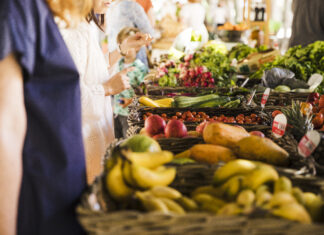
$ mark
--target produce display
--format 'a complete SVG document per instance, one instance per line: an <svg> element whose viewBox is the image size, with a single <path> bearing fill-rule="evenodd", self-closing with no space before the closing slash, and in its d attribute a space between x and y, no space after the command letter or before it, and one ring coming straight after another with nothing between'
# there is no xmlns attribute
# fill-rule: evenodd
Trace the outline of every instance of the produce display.
<svg viewBox="0 0 324 235"><path fill-rule="evenodd" d="M157 100L153 100L147 97L143 96L139 98L139 103L144 106L150 107L161 108L183 108L187 107L196 108L208 108L206 107L213 108L221 107L230 108L238 108L241 103L241 98L236 98L232 99L227 96L221 96L214 94L208 94L210 95L198 96L194 97L184 96L177 96L173 98L166 98Z"/></svg>
<svg viewBox="0 0 324 235"><path fill-rule="evenodd" d="M171 60L164 63L161 63L157 70L158 83L162 88L167 86L172 87L178 86L193 87L222 87L231 86L235 84L234 80L232 80L232 76L236 69L230 65L230 61L227 56L220 52L220 50L213 44L207 44L207 45L192 55L186 55L176 62Z"/></svg>
<svg viewBox="0 0 324 235"><path fill-rule="evenodd" d="M216 121L226 123L230 123L235 124L233 123L242 124L255 124L253 125L261 124L263 123L263 119L262 117L258 115L253 113L249 115L240 114L235 117L233 116L227 116L223 115L217 116L213 116L211 117L204 112L195 112L187 111L182 113L180 112L176 112L174 116L169 116L165 114L161 114L161 118L166 121L173 120L179 120L185 122L199 122L212 121ZM153 115L152 113L148 112L143 115L143 120L146 121L149 117Z"/></svg>
<svg viewBox="0 0 324 235"><path fill-rule="evenodd" d="M261 79L262 76L265 70L269 70L273 68L281 68L288 69L294 73L296 78L302 80L306 82L310 78L312 74L318 73L324 75L324 41L318 41L305 47L300 46L296 46L288 49L285 55L277 57L275 61L268 63L264 64L260 70L252 75L252 78L256 78ZM319 93L323 93L324 89L324 82L318 89Z"/></svg>
<svg viewBox="0 0 324 235"><path fill-rule="evenodd" d="M238 79L246 79L241 73L236 79L237 68L242 72L240 65L234 67L235 59L242 63L255 54L264 54L269 52L266 47L254 48L241 44L234 47L228 52L222 45L212 42L208 43L201 49L190 55L185 55L178 59L164 61L157 69L157 78L151 86L162 91L157 94L147 93L135 98L130 109L128 138L115 145L110 149L105 165L105 171L87 201L91 205L94 194L99 195L98 204L104 203L100 211L115 214L116 218L138 218L130 223L140 227L143 223L151 228L156 228L156 218L163 215L179 221L195 220L197 215L206 216L223 220L225 216L245 216L248 220L255 218L261 221L266 218L285 219L305 224L324 222L323 179L318 177L324 170L319 160L321 153L311 152L309 157L301 157L299 140L310 130L324 131L324 85L320 86L317 93L291 93L300 84L304 85L313 73L324 74L324 42L320 41L303 48L299 46L289 49L285 55L279 56L271 63L264 63L259 71L253 74L251 78L260 78L266 70L265 76L260 85L250 88L242 87L245 93L235 93ZM286 131L282 137L275 132L275 117L283 113L287 119ZM267 96L261 93L265 86L273 89L267 100L267 107L261 110L260 103ZM243 30L245 25L231 26L230 31ZM255 95L252 104L247 105L247 94ZM323 133L322 140L317 150L323 150ZM316 186L308 184L311 180ZM294 74L296 79L289 76ZM280 84L281 79L286 81Z"/></svg>

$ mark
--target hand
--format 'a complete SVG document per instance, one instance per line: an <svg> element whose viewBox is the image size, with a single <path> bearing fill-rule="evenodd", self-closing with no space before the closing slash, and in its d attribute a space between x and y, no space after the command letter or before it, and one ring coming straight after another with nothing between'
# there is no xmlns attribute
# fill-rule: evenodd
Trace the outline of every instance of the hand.
<svg viewBox="0 0 324 235"><path fill-rule="evenodd" d="M120 100L124 101L122 102L124 103L120 104L122 107L122 108L126 108L127 107L132 103L133 99L131 98L127 99L129 98L121 98Z"/></svg>
<svg viewBox="0 0 324 235"><path fill-rule="evenodd" d="M134 67L130 67L123 70L115 75L104 84L105 94L106 96L119 94L120 93L125 90L130 88L129 78L127 75L127 74L135 69Z"/></svg>
<svg viewBox="0 0 324 235"><path fill-rule="evenodd" d="M134 35L130 36L126 39L124 40L120 46L121 50L123 54L127 54L128 52L128 50L133 49L131 48L138 50L142 47L144 46L148 46L151 42L153 40L151 36L149 34L145 34L139 32Z"/></svg>

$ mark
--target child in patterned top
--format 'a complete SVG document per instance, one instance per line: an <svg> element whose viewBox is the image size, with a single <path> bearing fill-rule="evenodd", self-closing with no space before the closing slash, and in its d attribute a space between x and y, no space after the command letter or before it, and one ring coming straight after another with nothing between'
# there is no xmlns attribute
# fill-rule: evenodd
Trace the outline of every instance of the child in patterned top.
<svg viewBox="0 0 324 235"><path fill-rule="evenodd" d="M129 113L128 107L131 103L133 98L135 95L134 89L130 88L114 96L114 104L115 138L125 138L127 133L128 125L127 120ZM139 86L144 80L145 75L148 73L148 68L140 60L136 58L138 51L137 49L130 49L123 57L116 66L116 72L122 71L124 69L129 67L133 67L135 69L127 74L129 78L130 85L133 87ZM117 37L117 42L119 45L130 36L131 36L139 32L139 29L130 27L126 27L120 31Z"/></svg>

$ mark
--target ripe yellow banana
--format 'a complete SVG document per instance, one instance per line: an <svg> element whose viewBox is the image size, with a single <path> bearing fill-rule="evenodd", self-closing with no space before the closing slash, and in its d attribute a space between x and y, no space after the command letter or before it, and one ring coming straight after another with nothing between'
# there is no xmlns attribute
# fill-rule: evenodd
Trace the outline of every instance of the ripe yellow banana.
<svg viewBox="0 0 324 235"><path fill-rule="evenodd" d="M170 162L173 160L173 153L169 152L170 151L152 152L145 152L143 153L135 152L127 151L129 152L125 152L125 156L134 164L147 168L154 169L160 166Z"/></svg>
<svg viewBox="0 0 324 235"><path fill-rule="evenodd" d="M291 194L292 194L299 204L303 205L304 207L305 205L305 201L304 194L301 189L297 187L293 187L292 190Z"/></svg>
<svg viewBox="0 0 324 235"><path fill-rule="evenodd" d="M211 185L207 185L209 186L202 186L197 188L193 191L191 195L192 197L198 194L208 194L215 197L222 197L224 192L223 191L221 188L222 187L215 187Z"/></svg>
<svg viewBox="0 0 324 235"><path fill-rule="evenodd" d="M248 190L243 190L238 196L236 201L238 205L245 207L251 207L254 202L256 198L254 192L252 190L246 189Z"/></svg>
<svg viewBox="0 0 324 235"><path fill-rule="evenodd" d="M229 203L224 206L218 211L218 215L230 216L234 215L238 215L242 213L243 211L243 209L239 207L240 206L235 203Z"/></svg>
<svg viewBox="0 0 324 235"><path fill-rule="evenodd" d="M291 193L292 189L292 185L291 180L284 176L282 177L281 177L275 182L274 189L274 193L281 192L286 192Z"/></svg>
<svg viewBox="0 0 324 235"><path fill-rule="evenodd" d="M230 200L234 200L242 188L243 182L245 177L240 175L237 175L231 178L221 186L221 190L222 190L224 194L222 195L224 196L228 199Z"/></svg>
<svg viewBox="0 0 324 235"><path fill-rule="evenodd" d="M305 202L305 207L308 211L314 221L319 221L321 218L321 216L323 208L323 201L321 197L312 193L307 192L303 194Z"/></svg>
<svg viewBox="0 0 324 235"><path fill-rule="evenodd" d="M226 204L226 202L218 198L212 196L208 194L198 194L194 196L193 199L195 201L200 205L205 205L203 204L209 205L213 205L213 206L218 208L218 209Z"/></svg>
<svg viewBox="0 0 324 235"><path fill-rule="evenodd" d="M122 160L118 157L117 162L113 168L109 171L106 177L106 185L108 190L111 197L117 201L124 201L130 198L134 191L129 187L125 184L123 177L122 170Z"/></svg>
<svg viewBox="0 0 324 235"><path fill-rule="evenodd" d="M194 211L198 210L198 206L197 203L193 200L187 197L183 196L181 197L177 199L176 198L176 202L177 202L187 211Z"/></svg>
<svg viewBox="0 0 324 235"><path fill-rule="evenodd" d="M273 210L272 211L271 213L276 216L277 216L294 221L296 221L307 224L310 224L312 221L310 216L304 207L297 203L291 203L289 204L285 204Z"/></svg>
<svg viewBox="0 0 324 235"><path fill-rule="evenodd" d="M269 202L266 206L267 208L271 208L280 207L286 204L288 204L297 203L296 199L289 193L285 192L279 192L274 194Z"/></svg>
<svg viewBox="0 0 324 235"><path fill-rule="evenodd" d="M176 169L172 168L169 168L159 167L159 169L153 170L134 164L133 163L131 167L132 177L138 186L144 189L149 189L155 186L167 186L172 183L176 175Z"/></svg>
<svg viewBox="0 0 324 235"><path fill-rule="evenodd" d="M261 191L260 193L256 194L256 205L260 207L264 207L272 198L272 194L270 192L266 191Z"/></svg>
<svg viewBox="0 0 324 235"><path fill-rule="evenodd" d="M168 198L159 198L167 207L169 211L177 214L183 214L187 213L185 211L179 204L172 200Z"/></svg>
<svg viewBox="0 0 324 235"><path fill-rule="evenodd" d="M151 194L157 197L162 198L177 199L182 197L180 196L182 196L180 192L172 188L165 186L156 186L151 189L150 190Z"/></svg>
<svg viewBox="0 0 324 235"><path fill-rule="evenodd" d="M161 212L165 214L168 214L169 212L168 208L164 202L159 198L155 197L149 193L145 192L141 192L137 191L135 195L141 202L144 208L148 211L154 211Z"/></svg>
<svg viewBox="0 0 324 235"><path fill-rule="evenodd" d="M243 184L245 188L251 189L255 191L256 189L257 191L258 187L266 183L271 182L278 180L279 176L277 172L272 166L264 164L260 164L257 168L247 175L245 179Z"/></svg>
<svg viewBox="0 0 324 235"><path fill-rule="evenodd" d="M125 160L126 161L123 161L122 171L124 180L129 186L136 188L138 187L135 180L133 179L131 169L131 164L130 162Z"/></svg>
<svg viewBox="0 0 324 235"><path fill-rule="evenodd" d="M213 184L216 186L221 184L233 176L238 175L243 175L249 173L255 169L256 168L256 164L254 162L246 160L239 159L230 162L225 165L219 169L215 172L213 180Z"/></svg>
<svg viewBox="0 0 324 235"><path fill-rule="evenodd" d="M139 103L140 103L145 106L152 107L160 107L160 105L153 100L147 97L143 96L139 98Z"/></svg>

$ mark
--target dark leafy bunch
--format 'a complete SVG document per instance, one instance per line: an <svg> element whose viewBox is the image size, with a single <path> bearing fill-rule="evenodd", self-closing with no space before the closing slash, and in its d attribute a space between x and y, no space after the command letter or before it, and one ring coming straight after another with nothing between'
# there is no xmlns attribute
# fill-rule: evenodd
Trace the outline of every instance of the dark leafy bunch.
<svg viewBox="0 0 324 235"><path fill-rule="evenodd" d="M250 55L250 54L258 52L262 52L268 49L269 48L265 45L261 46L257 48L253 48L245 44L239 44L235 46L228 52L228 56L231 62L234 58L235 59L239 61L244 59Z"/></svg>
<svg viewBox="0 0 324 235"><path fill-rule="evenodd" d="M295 73L296 78L307 82L312 74L317 73L324 75L324 41L318 41L305 47L300 46L296 46L291 48L287 51L285 55L277 57L274 62L264 64L259 71L252 75L252 78L256 78L260 79L262 76L264 71L277 67L278 68L283 68L288 69ZM322 94L324 90L324 84L323 82L319 89Z"/></svg>

